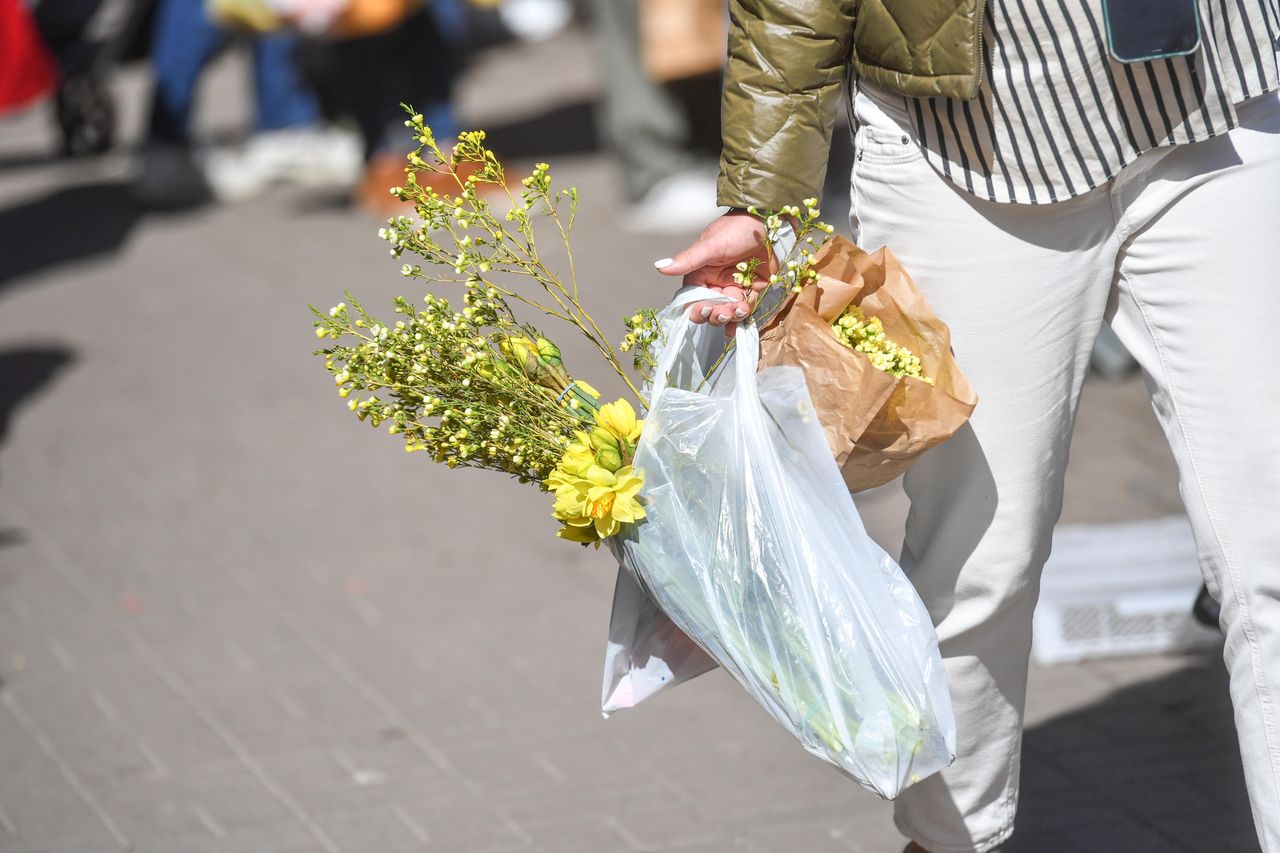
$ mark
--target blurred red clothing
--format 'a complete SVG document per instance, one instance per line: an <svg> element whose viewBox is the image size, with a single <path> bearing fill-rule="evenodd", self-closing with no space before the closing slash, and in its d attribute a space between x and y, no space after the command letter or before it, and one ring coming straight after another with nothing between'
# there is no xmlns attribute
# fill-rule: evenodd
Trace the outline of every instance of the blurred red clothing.
<svg viewBox="0 0 1280 853"><path fill-rule="evenodd" d="M45 47L23 0L0 0L0 114L24 107L50 91L56 83L57 72L54 60Z"/></svg>

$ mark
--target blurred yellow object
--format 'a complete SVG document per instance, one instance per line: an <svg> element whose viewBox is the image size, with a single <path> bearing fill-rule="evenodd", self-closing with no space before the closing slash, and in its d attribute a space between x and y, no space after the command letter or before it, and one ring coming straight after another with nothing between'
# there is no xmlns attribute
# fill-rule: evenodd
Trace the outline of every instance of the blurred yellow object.
<svg viewBox="0 0 1280 853"><path fill-rule="evenodd" d="M267 33L283 28L287 23L267 0L206 0L206 13L212 22L228 28L253 33Z"/></svg>
<svg viewBox="0 0 1280 853"><path fill-rule="evenodd" d="M718 71L723 67L727 52L727 5L725 0L641 0L639 7L642 61L646 72L655 80L666 82Z"/></svg>

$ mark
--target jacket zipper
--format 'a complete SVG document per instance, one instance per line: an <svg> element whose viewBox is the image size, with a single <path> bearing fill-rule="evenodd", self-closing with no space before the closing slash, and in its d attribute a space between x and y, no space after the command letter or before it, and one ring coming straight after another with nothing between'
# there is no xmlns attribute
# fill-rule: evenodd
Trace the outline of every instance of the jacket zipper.
<svg viewBox="0 0 1280 853"><path fill-rule="evenodd" d="M983 48L983 42L985 27L985 8L987 0L976 0L976 26L977 30L975 42L977 54L975 64L977 71L970 97L970 100L977 97L985 74L985 52Z"/></svg>

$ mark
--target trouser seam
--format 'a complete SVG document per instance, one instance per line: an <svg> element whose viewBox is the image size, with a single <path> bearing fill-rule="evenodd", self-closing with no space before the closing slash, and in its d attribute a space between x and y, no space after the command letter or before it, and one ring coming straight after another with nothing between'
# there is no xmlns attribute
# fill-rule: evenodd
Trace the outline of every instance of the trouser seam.
<svg viewBox="0 0 1280 853"><path fill-rule="evenodd" d="M1188 463L1196 480L1198 498L1203 505L1215 540L1214 544L1232 587L1232 595L1240 613L1240 624L1248 645L1251 668L1266 740L1274 789L1280 791L1280 779L1277 775L1278 754L1276 732L1272 720L1272 702L1261 661L1260 645L1253 623L1251 610L1234 560L1228 555L1227 537L1224 533L1215 504L1206 493L1206 482L1202 476L1196 444L1184 420L1163 344L1149 315L1147 307L1127 276L1121 272L1118 277L1129 285L1129 291L1152 341L1163 373L1164 384L1169 396L1172 415L1187 450Z"/></svg>

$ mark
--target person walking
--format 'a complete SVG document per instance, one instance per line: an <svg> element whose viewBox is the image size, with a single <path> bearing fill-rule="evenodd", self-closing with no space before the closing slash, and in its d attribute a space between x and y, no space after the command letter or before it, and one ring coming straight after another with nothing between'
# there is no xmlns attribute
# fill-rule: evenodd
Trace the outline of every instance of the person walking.
<svg viewBox="0 0 1280 853"><path fill-rule="evenodd" d="M916 852L957 853L996 850L1013 832L1032 615L1062 496L1070 437L1093 342L1106 321L1143 366L1160 422L1173 449L1206 583L1220 604L1226 660L1248 791L1261 848L1280 852L1280 524L1280 402L1267 389L1269 368L1280 360L1280 291L1271 275L1280 225L1280 103L1275 48L1280 22L1276 0L903 0L732 0L718 203L731 208L682 253L656 263L662 273L721 289L737 301L693 306L693 320L730 326L746 317L753 294L731 284L736 262L762 256L763 227L744 208L777 209L818 194L836 114L849 109L857 147L851 180L853 236L864 246L890 245L953 334L954 352L981 399L968 427L920 459L904 478L911 504L901 562L927 605L937 629L958 718L958 755L953 766L907 790L895 803L895 821ZM1117 40L1136 19L1140 36L1169 35L1168 47L1132 62Z"/></svg>
<svg viewBox="0 0 1280 853"><path fill-rule="evenodd" d="M212 17L203 0L159 0L151 58L155 80L146 138L134 184L134 195L145 204L158 207L184 206L204 201L210 193L220 200L238 201L255 195L274 184L341 185L355 181L361 157L351 135L325 126L316 95L295 62L300 35L282 30L263 34L253 42L253 76L257 124L242 151L216 150L197 156L192 144L192 126L199 81L214 57L233 40L234 33Z"/></svg>
<svg viewBox="0 0 1280 853"><path fill-rule="evenodd" d="M694 126L685 104L663 83L651 77L642 58L641 3L636 0L591 0L590 7L604 88L600 119L607 142L619 159L628 205L622 222L628 230L639 233L690 232L720 212L715 203L716 168L712 151L701 155L694 150Z"/></svg>

